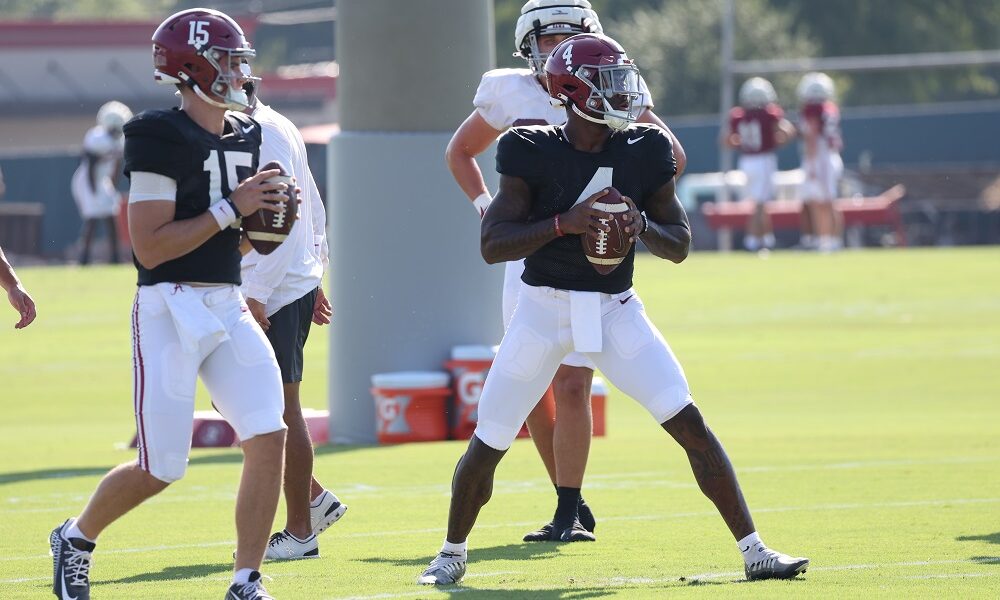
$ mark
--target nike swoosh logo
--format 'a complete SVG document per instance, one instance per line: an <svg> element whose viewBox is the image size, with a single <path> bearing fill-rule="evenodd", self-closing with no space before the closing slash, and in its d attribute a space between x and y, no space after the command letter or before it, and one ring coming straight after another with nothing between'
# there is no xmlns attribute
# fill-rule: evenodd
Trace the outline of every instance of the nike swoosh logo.
<svg viewBox="0 0 1000 600"><path fill-rule="evenodd" d="M624 305L625 304L634 296L630 295L629 297L623 300L619 300L620 304Z"/></svg>
<svg viewBox="0 0 1000 600"><path fill-rule="evenodd" d="M644 138L644 136L640 136L640 137L632 139L628 139L627 142L628 146L638 142L639 141Z"/></svg>
<svg viewBox="0 0 1000 600"><path fill-rule="evenodd" d="M250 133L250 132L254 130L254 126L252 125L249 126L244 128L242 126L241 128L244 134Z"/></svg>
<svg viewBox="0 0 1000 600"><path fill-rule="evenodd" d="M77 600L77 597L71 596L68 593L66 589L65 578L65 573L60 569L61 592L61 596L62 600Z"/></svg>

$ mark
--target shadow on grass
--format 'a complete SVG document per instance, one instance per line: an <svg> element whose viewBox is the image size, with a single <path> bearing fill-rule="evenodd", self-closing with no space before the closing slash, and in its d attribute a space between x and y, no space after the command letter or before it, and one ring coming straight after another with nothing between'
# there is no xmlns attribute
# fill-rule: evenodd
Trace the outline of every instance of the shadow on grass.
<svg viewBox="0 0 1000 600"><path fill-rule="evenodd" d="M960 536L954 538L958 541L984 541L993 544L1000 544L1000 532L996 532L994 533L978 535Z"/></svg>
<svg viewBox="0 0 1000 600"><path fill-rule="evenodd" d="M169 566L158 572L144 573L113 580L99 580L94 582L95 587L104 584L124 584L150 582L160 582L195 579L215 575L230 575L233 567L232 562L225 563L211 563L181 566ZM225 589L226 585L220 581L219 586Z"/></svg>
<svg viewBox="0 0 1000 600"><path fill-rule="evenodd" d="M31 471L0 473L0 486L25 482L52 479L66 479L80 477L103 476L117 465L112 464L103 466L40 469ZM242 464L243 454L237 447L228 450L219 448L203 449L194 448L189 461L190 466L222 464ZM323 446L315 448L315 455L320 456L349 452L373 447L358 445L340 445L336 446ZM213 454L199 456L199 451L212 450Z"/></svg>
<svg viewBox="0 0 1000 600"><path fill-rule="evenodd" d="M468 559L470 563L482 562L494 560L522 560L540 558L558 555L561 544L542 542L538 543L526 543L502 545L484 548L470 549L468 553ZM426 567L435 555L427 555L413 558L395 558L373 557L358 559L358 562L381 564L386 564L394 566L407 566L417 568Z"/></svg>

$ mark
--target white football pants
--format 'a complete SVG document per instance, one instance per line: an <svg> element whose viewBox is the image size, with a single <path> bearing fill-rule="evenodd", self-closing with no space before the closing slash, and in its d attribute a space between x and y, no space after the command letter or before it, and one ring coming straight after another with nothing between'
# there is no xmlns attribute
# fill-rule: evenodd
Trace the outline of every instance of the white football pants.
<svg viewBox="0 0 1000 600"><path fill-rule="evenodd" d="M196 384L199 373L211 396L213 405L243 440L284 429L283 415L284 403L280 372L271 346L248 310L236 285L193 287L185 283L138 287L133 308L132 321L134 404L138 434L139 466L161 481L172 482L184 476L191 445ZM203 339L195 348L186 349L180 331L196 329L203 325L195 315L199 314L225 329L214 338ZM172 311L167 303L175 300L170 294L184 294L184 301L194 301L209 310L188 310L194 319L185 319L183 312Z"/></svg>
<svg viewBox="0 0 1000 600"><path fill-rule="evenodd" d="M574 349L570 310L570 292L546 287L533 287L522 283L517 305L497 355L488 374L479 403L476 436L492 448L503 451L509 448L521 426L548 386L561 361ZM602 335L602 351L585 353L615 386L641 403L658 423L666 422L692 402L684 372L665 340L648 319L638 295L632 289L619 294L600 294L600 327Z"/></svg>

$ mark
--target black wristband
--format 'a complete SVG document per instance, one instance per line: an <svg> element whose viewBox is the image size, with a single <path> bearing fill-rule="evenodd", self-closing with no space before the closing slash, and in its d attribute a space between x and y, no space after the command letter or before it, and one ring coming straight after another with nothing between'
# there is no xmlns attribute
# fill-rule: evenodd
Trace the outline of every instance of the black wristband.
<svg viewBox="0 0 1000 600"><path fill-rule="evenodd" d="M237 206L233 200L227 196L222 198L227 203L233 211L235 215L236 219L240 219L243 216L239 210Z"/></svg>

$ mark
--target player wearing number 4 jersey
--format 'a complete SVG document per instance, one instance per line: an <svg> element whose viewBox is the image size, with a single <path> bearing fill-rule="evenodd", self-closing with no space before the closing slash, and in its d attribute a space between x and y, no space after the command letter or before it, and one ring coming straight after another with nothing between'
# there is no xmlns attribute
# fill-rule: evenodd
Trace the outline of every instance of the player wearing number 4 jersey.
<svg viewBox="0 0 1000 600"><path fill-rule="evenodd" d="M512 126L538 124L560 125L566 122L566 109L551 102L544 74L545 61L553 47L571 35L582 33L600 33L602 29L597 15L587 0L530 0L524 4L514 32L516 53L527 61L529 68L492 70L484 74L474 99L475 109L455 133L448 146L446 159L456 181L482 216L492 199L475 159L504 132ZM594 363L581 353L570 353L563 360L552 381L557 419L545 403L540 403L527 417L527 427L558 495L558 506L552 521L524 536L524 541L592 541L596 520L580 494L588 455L592 429L590 394ZM502 301L504 325L508 325L516 307L524 264L523 258L506 262ZM667 133L674 145L682 172L684 159L680 145L669 129L652 111L653 104L645 83L640 77L639 121L658 125ZM611 185L606 172L601 170L595 185ZM581 527L573 527L578 517Z"/></svg>
<svg viewBox="0 0 1000 600"><path fill-rule="evenodd" d="M638 110L638 70L617 42L600 34L583 34L566 39L554 49L545 66L551 96L566 105L567 125L514 128L499 140L496 165L501 177L499 193L482 221L482 255L490 263L525 257L525 270L517 306L482 390L477 429L454 474L446 539L440 552L418 579L418 583L440 585L460 582L466 572L467 540L478 515L491 496L495 470L564 357L574 351L587 355L613 384L640 403L687 454L696 479L704 494L715 504L743 553L747 579L790 578L807 569L808 559L790 557L767 548L758 535L729 459L692 399L683 370L661 334L650 322L632 285L634 245L618 268L602 276L589 263L578 237L608 230L608 214L594 208L607 189L591 190L589 184L603 168L629 205L624 233L633 241L639 237L655 256L679 263L686 259L691 239L689 221L674 193L675 166L670 139L660 128L634 124Z"/></svg>
<svg viewBox="0 0 1000 600"><path fill-rule="evenodd" d="M273 352L240 295L239 217L261 210L281 210L266 200L287 200L285 184L263 182L278 170L256 173L261 135L259 124L243 114L226 112L245 108L249 102L241 87L252 79L248 62L255 54L236 22L215 10L191 9L168 17L153 34L153 56L157 81L178 86L181 108L144 112L125 126L125 173L130 177L129 225L139 279L132 314L134 409L138 434L138 460L119 466L106 475L81 514L57 527L49 536L54 562L54 595L65 600L90 600L89 572L97 538L107 526L184 475L190 450L196 384L199 375L211 395L213 404L239 434L245 465L236 502L237 548L234 579L226 600L271 598L260 583L259 569L278 501L285 439L280 373Z"/></svg>

